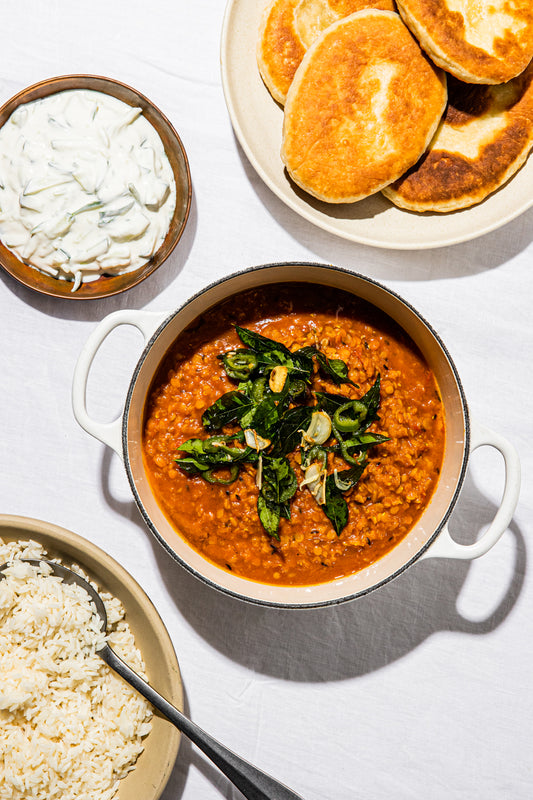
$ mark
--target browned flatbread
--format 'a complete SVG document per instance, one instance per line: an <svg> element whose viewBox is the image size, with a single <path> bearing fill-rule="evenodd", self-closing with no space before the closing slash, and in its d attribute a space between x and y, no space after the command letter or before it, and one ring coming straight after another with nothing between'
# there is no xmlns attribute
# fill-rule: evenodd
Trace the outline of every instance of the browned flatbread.
<svg viewBox="0 0 533 800"><path fill-rule="evenodd" d="M398 9L404 20L419 41L421 46L435 63L464 82L494 84L506 82L522 72L533 57L533 0L397 0Z"/></svg>
<svg viewBox="0 0 533 800"><path fill-rule="evenodd" d="M383 194L400 207L422 212L427 211L446 212L465 208L478 203L506 182L523 164L533 145L533 63L521 75L504 85L492 86L477 86L462 83L452 78L448 80L449 96L447 111L428 152L405 176L383 190Z"/></svg>
<svg viewBox="0 0 533 800"><path fill-rule="evenodd" d="M265 84L276 101L283 104L295 73L307 49L326 27L342 18L365 8L372 7L391 11L395 9L394 0L273 0L264 11L260 28L257 51L257 59L260 72Z"/></svg>
<svg viewBox="0 0 533 800"><path fill-rule="evenodd" d="M351 203L372 194L398 178L419 159L433 137L446 105L446 80L444 74L427 59L397 13L365 9L329 26L309 49L296 73L288 94L284 114L282 158L292 179L307 192L321 200L333 203Z"/></svg>

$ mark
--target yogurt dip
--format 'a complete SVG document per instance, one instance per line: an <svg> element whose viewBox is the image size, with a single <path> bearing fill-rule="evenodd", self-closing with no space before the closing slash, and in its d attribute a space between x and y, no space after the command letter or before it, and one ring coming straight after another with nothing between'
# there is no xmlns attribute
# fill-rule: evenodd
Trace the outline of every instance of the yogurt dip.
<svg viewBox="0 0 533 800"><path fill-rule="evenodd" d="M170 225L176 204L176 188L172 170L159 135L138 107L132 107L110 95L92 90L67 90L23 105L16 109L0 130L0 239L19 259L54 277L74 282L72 292L84 281L94 280L102 273L113 275L136 269L148 261L163 242Z"/></svg>

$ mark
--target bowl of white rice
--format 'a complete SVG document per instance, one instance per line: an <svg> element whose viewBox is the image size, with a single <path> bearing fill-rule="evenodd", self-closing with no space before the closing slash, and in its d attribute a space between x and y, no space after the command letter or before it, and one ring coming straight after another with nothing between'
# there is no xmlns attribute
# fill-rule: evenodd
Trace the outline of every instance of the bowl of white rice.
<svg viewBox="0 0 533 800"><path fill-rule="evenodd" d="M0 800L156 800L161 796L177 757L181 734L167 721L152 712L152 707L119 677L112 672L94 650L101 635L88 602L88 596L76 586L67 586L42 568L24 564L21 559L53 559L78 570L94 584L104 598L108 619L107 639L113 649L177 707L183 710L183 693L178 663L170 637L154 606L136 581L109 555L82 537L52 524L19 516L0 515L0 564L10 563L0 583Z"/></svg>

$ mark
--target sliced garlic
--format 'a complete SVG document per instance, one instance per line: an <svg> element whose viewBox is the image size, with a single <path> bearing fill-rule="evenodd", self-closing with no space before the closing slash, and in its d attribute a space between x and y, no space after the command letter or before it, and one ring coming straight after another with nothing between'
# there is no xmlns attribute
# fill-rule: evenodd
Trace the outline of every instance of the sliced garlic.
<svg viewBox="0 0 533 800"><path fill-rule="evenodd" d="M277 393L281 392L285 384L288 374L288 370L286 366L279 365L279 366L274 367L270 374L269 379L269 387L273 393Z"/></svg>
<svg viewBox="0 0 533 800"><path fill-rule="evenodd" d="M334 481L337 488L341 491L346 491L352 487L353 483L352 481L343 481L338 475L338 470L334 468Z"/></svg>
<svg viewBox="0 0 533 800"><path fill-rule="evenodd" d="M261 490L262 486L262 468L263 464L262 459L262 454L260 454L259 457L257 466L256 479L256 485L259 490Z"/></svg>
<svg viewBox="0 0 533 800"><path fill-rule="evenodd" d="M313 462L306 468L304 480L300 483L299 488L307 486L319 504L325 504L325 486L327 475L326 467L319 462Z"/></svg>
<svg viewBox="0 0 533 800"><path fill-rule="evenodd" d="M267 448L271 444L271 440L262 437L254 430L249 428L244 430L245 441L248 446L254 449L258 452Z"/></svg>
<svg viewBox="0 0 533 800"><path fill-rule="evenodd" d="M311 422L307 430L302 432L302 437L304 445L320 445L325 443L331 434L332 427L329 415L323 411L318 411L312 413Z"/></svg>

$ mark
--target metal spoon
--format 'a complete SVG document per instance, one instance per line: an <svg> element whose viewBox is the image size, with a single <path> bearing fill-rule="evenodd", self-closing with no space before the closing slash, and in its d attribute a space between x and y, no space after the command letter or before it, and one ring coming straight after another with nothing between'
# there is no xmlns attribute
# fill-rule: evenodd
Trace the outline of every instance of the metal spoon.
<svg viewBox="0 0 533 800"><path fill-rule="evenodd" d="M300 796L228 749L197 726L157 692L117 655L106 642L97 653L109 666L142 695L201 750L208 756L248 800L303 800ZM51 567L54 574L62 578L65 584L78 584L88 593L96 608L97 613L101 620L103 630L107 629L107 617L103 601L99 594L87 581L65 566L43 559L25 559L24 562L37 566L41 563L45 563ZM4 578L3 572L9 564L0 565L0 580Z"/></svg>

